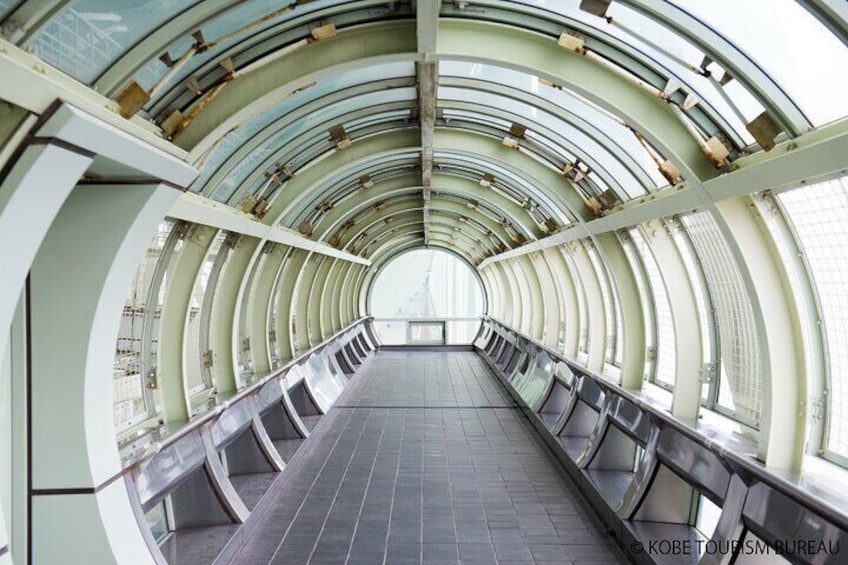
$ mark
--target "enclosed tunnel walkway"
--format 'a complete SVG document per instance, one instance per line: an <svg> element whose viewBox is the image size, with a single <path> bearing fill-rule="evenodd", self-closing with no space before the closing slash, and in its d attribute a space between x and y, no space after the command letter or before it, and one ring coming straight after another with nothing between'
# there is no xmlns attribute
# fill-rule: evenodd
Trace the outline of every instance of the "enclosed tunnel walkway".
<svg viewBox="0 0 848 565"><path fill-rule="evenodd" d="M477 561L614 560L618 548L639 564L679 565L682 556L650 549L653 541L687 549L688 563L848 564L848 235L848 3L844 0L147 0L0 0L0 524L0 565L180 565L263 562ZM376 353L384 345L472 344L478 353ZM445 252L461 263L446 293L436 284L439 262L413 261L421 253ZM578 490L614 536L606 537L572 495ZM424 281L407 293L393 269Z"/></svg>
<svg viewBox="0 0 848 565"><path fill-rule="evenodd" d="M313 563L430 563L444 565L452 563L626 563L625 559L515 404L477 354L469 352L412 351L381 351L364 366L307 440L275 486L277 490L234 562L241 565Z"/></svg>

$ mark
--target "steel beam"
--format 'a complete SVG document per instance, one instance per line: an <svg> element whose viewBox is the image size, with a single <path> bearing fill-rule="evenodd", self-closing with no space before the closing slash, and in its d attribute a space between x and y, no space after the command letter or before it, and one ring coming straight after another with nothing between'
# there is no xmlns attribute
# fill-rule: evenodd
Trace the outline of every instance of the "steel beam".
<svg viewBox="0 0 848 565"><path fill-rule="evenodd" d="M225 230L301 249L366 265L371 264L368 260L334 248L324 243L311 240L293 231L277 225L266 225L231 207L193 193L184 193L169 212L168 216Z"/></svg>
<svg viewBox="0 0 848 565"><path fill-rule="evenodd" d="M433 165L433 151L438 79L438 64L433 62L426 62L422 59L417 63L416 68L418 84L419 118L421 133L421 174L423 193L423 209L425 246L429 244L430 206L430 201Z"/></svg>
<svg viewBox="0 0 848 565"><path fill-rule="evenodd" d="M732 172L706 181L702 185L684 182L622 205L604 217L589 221L582 225L570 226L561 232L486 260L480 268L497 261L511 258L586 237L633 226L654 219L680 214L727 200L767 190L779 190L821 181L846 173L848 149L848 121L844 120L813 131L793 140L782 143L768 153L760 152L735 161Z"/></svg>

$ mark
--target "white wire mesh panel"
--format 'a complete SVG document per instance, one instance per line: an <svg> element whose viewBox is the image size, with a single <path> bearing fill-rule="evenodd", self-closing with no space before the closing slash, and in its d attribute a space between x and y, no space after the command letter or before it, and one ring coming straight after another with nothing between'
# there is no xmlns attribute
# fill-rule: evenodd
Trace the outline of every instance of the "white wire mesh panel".
<svg viewBox="0 0 848 565"><path fill-rule="evenodd" d="M578 316L579 330L578 343L577 362L585 366L588 359L588 341L589 323L587 315L587 309L585 292L582 280L578 272L569 252L564 248L560 250L568 268L572 274L571 278L574 283L578 307Z"/></svg>
<svg viewBox="0 0 848 565"><path fill-rule="evenodd" d="M621 364L618 352L621 348L620 337L620 318L614 294L611 290L606 270L600 259L594 246L590 241L586 240L584 244L587 254L600 283L606 324L606 340L605 359L608 364Z"/></svg>
<svg viewBox="0 0 848 565"><path fill-rule="evenodd" d="M683 262L689 280L695 296L698 317L700 325L702 348L702 359L705 364L713 362L713 344L711 320L708 304L708 297L702 272L696 262L693 249L680 222L673 221L669 223L674 227L672 235ZM704 403L708 400L710 383L706 381L702 384L701 398Z"/></svg>
<svg viewBox="0 0 848 565"><path fill-rule="evenodd" d="M795 232L807 262L820 306L827 353L826 361L829 373L828 394L828 413L826 450L848 458L848 247L845 243L848 239L848 180L843 178L793 190L777 196Z"/></svg>
<svg viewBox="0 0 848 565"><path fill-rule="evenodd" d="M204 260L192 291L189 306L189 317L185 339L185 346L184 351L187 388L190 394L196 394L211 387L213 383L205 382L203 377L204 373L202 368L204 351L200 351L201 317L201 310L207 290L209 279L217 256L226 237L226 232L222 230L218 232L209 249Z"/></svg>
<svg viewBox="0 0 848 565"><path fill-rule="evenodd" d="M239 320L239 352L238 357L241 370L240 377L244 381L255 375L252 357L252 337L250 333L250 320L249 315L254 312L255 292L255 281L268 259L268 255L273 249L272 245L266 243L266 247L254 263L245 288L240 307Z"/></svg>
<svg viewBox="0 0 848 565"><path fill-rule="evenodd" d="M665 283L656 260L646 241L638 229L632 229L629 231L635 247L642 259L648 280L656 316L657 338L656 366L655 379L665 385L673 386L675 382L677 350L672 312Z"/></svg>
<svg viewBox="0 0 848 565"><path fill-rule="evenodd" d="M643 306L643 316L645 331L645 344L648 349L656 346L655 315L652 300L648 286L649 284L641 256L638 252L632 238L624 240L624 249L637 283L637 289L640 301ZM653 375L656 360L649 359L645 363L645 378L647 379Z"/></svg>
<svg viewBox="0 0 848 565"><path fill-rule="evenodd" d="M711 215L705 212L684 216L683 221L689 233L702 268L712 297L718 329L721 354L721 375L718 404L733 413L739 419L754 425L758 425L762 406L760 352L753 308L737 264L728 245Z"/></svg>
<svg viewBox="0 0 848 565"><path fill-rule="evenodd" d="M115 425L120 425L147 411L144 395L144 383L141 351L143 323L148 307L147 301L155 270L163 249L173 227L173 221L162 221L159 226L138 268L127 293L116 346L113 373L113 409ZM162 310L154 304L154 315Z"/></svg>

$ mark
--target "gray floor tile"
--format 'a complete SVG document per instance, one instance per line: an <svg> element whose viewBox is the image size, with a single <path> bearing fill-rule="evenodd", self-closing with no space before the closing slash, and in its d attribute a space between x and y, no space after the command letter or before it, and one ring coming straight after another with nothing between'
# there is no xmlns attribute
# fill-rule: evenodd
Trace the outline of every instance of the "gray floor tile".
<svg viewBox="0 0 848 565"><path fill-rule="evenodd" d="M271 504L233 563L262 563L437 564L567 563L596 559L608 563L627 562L585 509L574 487L561 472L519 410L476 355L462 352L392 352L381 352L365 365L311 436L298 447L298 455L268 493Z"/></svg>

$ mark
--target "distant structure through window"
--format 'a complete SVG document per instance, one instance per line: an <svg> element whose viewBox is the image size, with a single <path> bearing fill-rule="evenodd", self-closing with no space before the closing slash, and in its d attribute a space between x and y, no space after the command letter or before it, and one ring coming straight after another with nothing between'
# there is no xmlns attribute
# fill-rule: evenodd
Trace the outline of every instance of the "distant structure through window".
<svg viewBox="0 0 848 565"><path fill-rule="evenodd" d="M376 317L375 328L382 343L386 345L419 344L467 344L473 341L480 326L480 318L484 312L483 292L478 278L468 264L448 252L430 249L421 249L402 254L388 262L376 277L370 291L369 310Z"/></svg>

